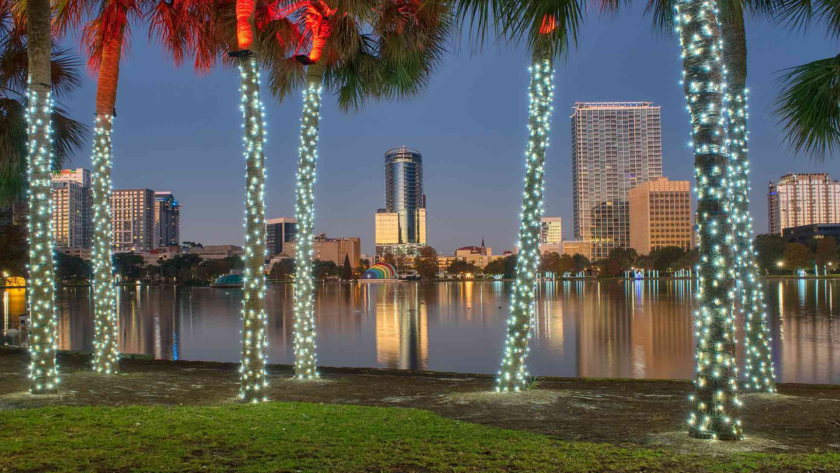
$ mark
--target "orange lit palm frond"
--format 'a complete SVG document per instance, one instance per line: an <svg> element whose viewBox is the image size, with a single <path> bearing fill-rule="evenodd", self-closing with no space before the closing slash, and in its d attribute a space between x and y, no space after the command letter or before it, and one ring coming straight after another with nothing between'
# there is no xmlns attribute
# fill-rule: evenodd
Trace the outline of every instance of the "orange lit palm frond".
<svg viewBox="0 0 840 473"><path fill-rule="evenodd" d="M101 63L103 48L109 41L120 40L123 52L127 52L130 48L130 28L129 17L138 17L142 16L138 2L134 0L109 0L102 3L98 16L85 25L82 36L82 44L87 49L88 57L88 67L94 71L98 70Z"/></svg>

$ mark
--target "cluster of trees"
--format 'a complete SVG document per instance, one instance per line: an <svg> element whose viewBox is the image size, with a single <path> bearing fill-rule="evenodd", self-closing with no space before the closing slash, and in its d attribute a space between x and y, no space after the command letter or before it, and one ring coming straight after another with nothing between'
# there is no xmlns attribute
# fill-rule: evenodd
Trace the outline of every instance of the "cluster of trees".
<svg viewBox="0 0 840 473"><path fill-rule="evenodd" d="M317 259L313 261L313 276L318 280L336 279L349 280L358 279L370 266L369 260L365 259L360 259L357 266L353 267L348 256L346 254L343 264L339 266L332 261L322 261ZM287 258L275 263L271 268L269 274L269 279L277 281L281 281L289 279L294 275L296 264L294 258Z"/></svg>
<svg viewBox="0 0 840 473"><path fill-rule="evenodd" d="M640 269L655 270L664 275L681 270L695 267L699 261L699 252L695 249L689 250L676 246L668 246L652 250L649 255L639 255L635 249L629 248L616 248L611 251L607 259L599 260L592 262L599 276L613 277L622 275L625 271L633 269Z"/></svg>
<svg viewBox="0 0 840 473"><path fill-rule="evenodd" d="M791 242L776 234L761 234L754 239L754 247L758 254L757 261L762 274L790 274L802 270L811 271L816 266L822 272L834 272L840 264L840 252L836 240L831 237L809 239L806 243Z"/></svg>

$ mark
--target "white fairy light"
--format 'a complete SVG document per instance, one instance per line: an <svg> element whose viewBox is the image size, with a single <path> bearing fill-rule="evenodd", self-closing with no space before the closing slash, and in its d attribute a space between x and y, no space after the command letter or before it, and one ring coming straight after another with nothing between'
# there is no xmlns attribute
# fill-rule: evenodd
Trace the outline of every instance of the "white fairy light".
<svg viewBox="0 0 840 473"><path fill-rule="evenodd" d="M118 321L113 274L112 251L112 226L111 203L112 186L111 179L112 157L111 132L113 124L113 117L109 115L97 115L95 120L94 145L92 160L93 170L92 180L93 194L93 219L94 225L92 258L94 278L93 282L94 314L95 327L93 368L95 372L105 374L119 373L118 328Z"/></svg>
<svg viewBox="0 0 840 473"><path fill-rule="evenodd" d="M543 211L544 177L545 152L548 147L554 85L553 80L553 63L546 50L541 49L536 52L530 68L529 115L528 129L529 137L526 153L526 174L519 236L515 286L511 297L510 312L501 370L497 379L497 392L516 392L526 388L528 373L525 362L529 350L528 344L535 310L535 294L536 276L540 262L539 243L540 223Z"/></svg>
<svg viewBox="0 0 840 473"><path fill-rule="evenodd" d="M30 362L29 370L30 392L37 394L58 392L59 378L56 352L58 348L58 322L54 300L54 263L53 259L51 169L53 159L51 117L53 101L49 85L29 83L26 113L28 140L27 160L29 187L29 219L28 223L30 250L30 282L28 292L30 311L30 335L29 340Z"/></svg>
<svg viewBox="0 0 840 473"><path fill-rule="evenodd" d="M748 110L747 97L748 89L735 90L730 94L727 109L730 164L729 169L731 208L733 222L732 229L734 244L735 263L739 293L740 311L744 321L745 335L745 387L751 391L775 393L775 369L772 357L766 307L762 285L758 278L757 254L752 243L752 220L749 214L749 164L747 156L748 128L747 130Z"/></svg>
<svg viewBox="0 0 840 473"><path fill-rule="evenodd" d="M299 162L297 174L296 199L297 234L294 309L294 325L295 379L318 379L316 349L316 336L314 310L314 300L315 284L313 274L313 233L314 211L314 186L316 178L316 166L318 155L318 146L321 94L323 90L319 76L307 81L307 85L303 93L303 110L301 122L301 139L299 151ZM319 66L309 65L310 69Z"/></svg>
<svg viewBox="0 0 840 473"><path fill-rule="evenodd" d="M679 0L675 8L677 30L680 35L681 54L683 61L683 81L692 130L698 198L697 231L702 261L698 266L698 309L695 313L697 345L697 368L694 393L691 399L693 410L688 420L690 436L708 439L740 439L742 435L741 422L731 415L730 407L734 409L741 405L738 399L737 370L735 363L735 318L732 310L735 300L733 285L737 274L733 264L732 216L730 212L730 184L727 178L726 117L721 111L725 109L726 77L723 66L716 4L712 1L694 0Z"/></svg>
<svg viewBox="0 0 840 473"><path fill-rule="evenodd" d="M240 370L240 399L244 402L253 403L267 401L264 390L268 385L265 367L267 362L266 322L267 318L264 302L266 289L264 265L266 251L265 236L265 161L263 145L265 141L265 112L260 97L260 68L256 59L249 51L238 52L239 64L241 101L240 106L243 116L244 142L244 156L246 160L246 214L244 223L246 234L244 251L243 298L242 317L243 321L242 358Z"/></svg>

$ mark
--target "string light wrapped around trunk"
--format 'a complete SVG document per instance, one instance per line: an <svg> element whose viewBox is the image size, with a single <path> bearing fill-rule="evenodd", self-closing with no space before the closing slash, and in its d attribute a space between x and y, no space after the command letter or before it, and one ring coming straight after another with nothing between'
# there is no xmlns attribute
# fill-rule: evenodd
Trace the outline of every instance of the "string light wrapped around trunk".
<svg viewBox="0 0 840 473"><path fill-rule="evenodd" d="M56 359L56 352L58 348L58 323L54 299L54 270L52 228L52 190L51 169L53 159L51 117L53 101L49 85L29 83L26 113L28 140L29 220L28 224L30 252L30 282L28 292L30 311L30 325L29 348L31 360L29 370L30 392L40 394L57 392L60 381Z"/></svg>
<svg viewBox="0 0 840 473"><path fill-rule="evenodd" d="M109 115L97 115L95 121L94 144L92 161L93 169L92 181L93 193L93 219L94 225L92 258L94 278L93 285L95 327L93 369L99 373L110 374L119 372L119 353L118 348L119 334L113 274L112 251L112 225L111 202L112 186L111 179L112 157L111 131L113 124L113 117Z"/></svg>
<svg viewBox="0 0 840 473"><path fill-rule="evenodd" d="M690 436L698 438L735 440L742 438L742 425L735 412L742 402L738 399L737 370L735 355L735 322L733 312L735 295L732 247L734 243L730 211L731 189L728 179L728 159L726 147L726 124L724 95L726 90L717 8L715 2L699 0L679 0L675 8L675 20L680 39L683 74L682 78L692 130L692 142L695 158L696 191L698 200L697 231L701 260L697 268L699 284L695 317L697 345L697 368L694 393L689 397L693 408L688 420Z"/></svg>
<svg viewBox="0 0 840 473"><path fill-rule="evenodd" d="M515 392L527 387L528 373L525 362L529 351L528 342L535 313L535 296L536 276L540 262L539 245L540 224L543 208L545 154L548 147L554 85L553 80L553 61L549 49L543 44L537 44L529 71L530 75L528 141L526 153L526 170L518 248L515 286L512 294L502 363L497 382L496 390L502 392Z"/></svg>
<svg viewBox="0 0 840 473"><path fill-rule="evenodd" d="M294 329L295 375L297 379L318 379L316 349L316 332L314 312L314 300L315 286L313 270L314 185L316 181L316 167L318 156L318 144L320 111L324 65L318 62L308 64L306 87L303 92L303 107L296 190L296 215L298 224L297 228L295 293L294 300Z"/></svg>
<svg viewBox="0 0 840 473"><path fill-rule="evenodd" d="M239 62L241 102L240 106L243 116L244 142L246 165L246 188L245 245L244 249L242 359L240 370L240 400L255 403L266 400L265 389L268 385L265 367L267 362L267 351L265 298L266 290L264 264L266 254L265 235L265 160L263 146L265 142L265 112L260 96L260 68L255 56L249 51L241 51L235 54Z"/></svg>
<svg viewBox="0 0 840 473"><path fill-rule="evenodd" d="M731 191L735 263L737 273L738 295L741 315L744 321L745 335L744 339L746 360L745 365L745 386L747 390L772 393L776 393L775 374L764 293L758 274L757 255L752 244L752 219L749 213L749 193L748 130L747 126L748 114L748 89L743 85L730 91L727 110L730 163L729 170Z"/></svg>

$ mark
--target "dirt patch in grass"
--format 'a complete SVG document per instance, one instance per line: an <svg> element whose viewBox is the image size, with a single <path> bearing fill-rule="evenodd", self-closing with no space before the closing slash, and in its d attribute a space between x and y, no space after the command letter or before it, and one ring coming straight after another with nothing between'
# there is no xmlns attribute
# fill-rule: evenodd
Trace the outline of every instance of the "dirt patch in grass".
<svg viewBox="0 0 840 473"><path fill-rule="evenodd" d="M292 381L292 366L269 365L269 400L425 409L456 420L550 435L561 440L582 440L620 445L651 445L652 437L677 438L688 434L674 434L684 430L692 384L684 381L542 378L535 389L513 394L493 393L495 384L492 376L379 369L321 368L322 381ZM0 410L57 405L83 406L176 405L211 406L236 403L239 388L237 364L223 363L122 360L120 375L103 376L90 372L88 356L61 353L62 387L59 396L29 396L26 375L27 355L23 350L0 349ZM747 439L761 439L769 443L755 443L757 451L828 451L837 452L840 444L840 390L838 386L783 384L779 386L780 395L746 394L740 415ZM676 441L660 444L661 448L677 450L688 447Z"/></svg>

